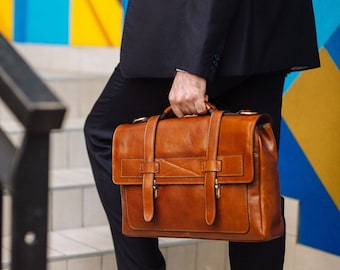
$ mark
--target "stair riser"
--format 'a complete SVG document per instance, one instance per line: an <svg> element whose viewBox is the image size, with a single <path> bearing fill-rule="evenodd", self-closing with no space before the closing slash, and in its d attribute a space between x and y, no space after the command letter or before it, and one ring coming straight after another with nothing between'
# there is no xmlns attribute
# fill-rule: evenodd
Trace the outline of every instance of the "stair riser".
<svg viewBox="0 0 340 270"><path fill-rule="evenodd" d="M105 85L107 81L107 77L101 77L95 78L88 78L52 79L45 79L46 83L49 87L55 94L67 107L67 111L66 118L80 118L84 119L88 114L97 98L98 98Z"/></svg>
<svg viewBox="0 0 340 270"><path fill-rule="evenodd" d="M107 220L98 196L96 188L92 186L81 187L77 187L51 190L49 193L49 231L95 226L107 225ZM10 211L11 207L11 199L9 195L5 195L3 209L4 213L3 220L4 221L3 228L3 235L6 236L10 235L11 217Z"/></svg>
<svg viewBox="0 0 340 270"><path fill-rule="evenodd" d="M50 169L73 168L89 168L90 166L84 138L83 127L78 127L76 128L53 132L50 138L50 152L51 150L50 159Z"/></svg>
<svg viewBox="0 0 340 270"><path fill-rule="evenodd" d="M61 101L67 108L66 117L65 115L64 122L68 119L83 119L87 116L96 100L99 96L103 89L108 79L108 76L96 76L92 77L89 74L89 78L79 77L75 77L51 79L47 78L43 80L50 89ZM7 106L0 99L0 121L17 121L9 111Z"/></svg>
<svg viewBox="0 0 340 270"><path fill-rule="evenodd" d="M49 221L49 230L53 231L58 230L86 227L94 226L107 225L107 220L96 189L93 185L89 187L83 187L66 189L54 190L50 192L49 205L50 212Z"/></svg>
<svg viewBox="0 0 340 270"><path fill-rule="evenodd" d="M52 131L50 138L50 161L49 163L50 169L79 168L89 168L90 166L87 152L85 142L83 128L83 121L78 121L75 127L65 128L61 130ZM6 130L6 126L4 129L7 135L16 146L20 147L23 136L24 135L22 130Z"/></svg>

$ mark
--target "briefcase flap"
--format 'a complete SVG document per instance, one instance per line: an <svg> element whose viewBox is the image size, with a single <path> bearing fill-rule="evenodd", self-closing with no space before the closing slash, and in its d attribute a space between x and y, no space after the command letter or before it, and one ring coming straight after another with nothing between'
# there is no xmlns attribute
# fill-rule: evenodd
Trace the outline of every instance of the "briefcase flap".
<svg viewBox="0 0 340 270"><path fill-rule="evenodd" d="M254 155L258 155L254 138L257 131L257 124L264 124L269 123L269 118L259 115L252 115L226 114L221 118L217 156L216 160L207 160L207 151L210 115L180 118L171 118L160 120L155 131L154 162L145 162L145 131L147 122L131 124L122 124L116 129L113 138L112 153L113 163L112 161L113 181L118 185L143 185L143 174L152 173L158 185L195 184L204 184L206 171L216 171L219 184L239 184L252 183L254 176Z"/></svg>

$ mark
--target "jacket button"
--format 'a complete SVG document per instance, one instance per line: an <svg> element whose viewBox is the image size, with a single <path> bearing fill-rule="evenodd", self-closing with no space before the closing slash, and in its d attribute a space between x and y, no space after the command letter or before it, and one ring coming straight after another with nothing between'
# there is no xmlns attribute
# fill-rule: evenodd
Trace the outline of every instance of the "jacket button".
<svg viewBox="0 0 340 270"><path fill-rule="evenodd" d="M210 71L213 72L211 71L215 71L218 66L220 60L220 56L219 54L215 54L213 59L212 64L210 67Z"/></svg>

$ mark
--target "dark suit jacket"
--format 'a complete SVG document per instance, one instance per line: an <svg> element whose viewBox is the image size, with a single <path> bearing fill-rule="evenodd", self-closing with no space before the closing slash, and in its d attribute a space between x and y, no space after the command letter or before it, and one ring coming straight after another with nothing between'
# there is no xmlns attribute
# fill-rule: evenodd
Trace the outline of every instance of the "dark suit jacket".
<svg viewBox="0 0 340 270"><path fill-rule="evenodd" d="M318 50L317 45L312 0L129 0L123 34L120 65L123 75L130 77L173 77L176 68L182 69L209 79L219 76L233 76L268 73L282 71L300 70L319 66Z"/></svg>

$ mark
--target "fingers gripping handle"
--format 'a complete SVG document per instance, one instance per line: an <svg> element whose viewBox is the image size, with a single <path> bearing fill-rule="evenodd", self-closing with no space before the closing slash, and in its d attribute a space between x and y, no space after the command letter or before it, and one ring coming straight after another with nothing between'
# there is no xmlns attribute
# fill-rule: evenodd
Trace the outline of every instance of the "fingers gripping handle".
<svg viewBox="0 0 340 270"><path fill-rule="evenodd" d="M173 117L174 114L173 113L171 106L168 106L164 111L161 116L160 118L163 119L169 118ZM212 114L213 111L216 110L216 106L211 103L207 102L206 103L206 107L208 111L209 114Z"/></svg>

